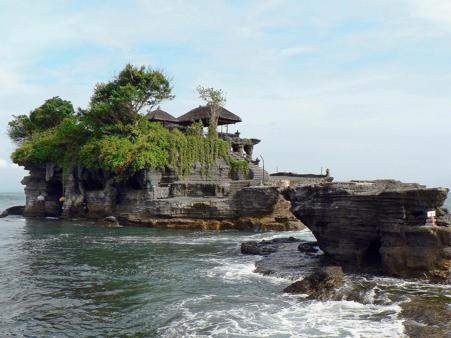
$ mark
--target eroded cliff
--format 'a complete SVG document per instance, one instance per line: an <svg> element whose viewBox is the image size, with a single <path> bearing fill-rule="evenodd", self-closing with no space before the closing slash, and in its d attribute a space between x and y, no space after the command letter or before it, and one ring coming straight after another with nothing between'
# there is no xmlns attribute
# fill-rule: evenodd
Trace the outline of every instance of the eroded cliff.
<svg viewBox="0 0 451 338"><path fill-rule="evenodd" d="M292 204L292 211L313 233L317 239L319 246L327 255L340 263L344 267L349 268L381 270L389 275L405 277L427 277L433 280L450 282L451 254L451 221L447 210L442 207L449 190L444 188L429 188L416 184L408 184L390 180L378 181L354 181L346 183L327 183L312 185L300 185L288 188L284 193Z"/></svg>
<svg viewBox="0 0 451 338"><path fill-rule="evenodd" d="M192 173L185 177L180 177L172 170L141 170L126 181L121 181L115 176L103 170L95 170L77 167L69 172L64 172L50 163L44 166L35 166L27 168L31 174L21 181L25 186L26 199L25 216L32 217L59 216L72 218L83 217L94 219L101 219L108 216L115 216L123 225L130 224L148 226L161 226L175 228L225 229L276 230L293 230L302 229L303 225L290 211L290 203L283 198L277 186L269 186L259 185L254 178L254 174L251 170L244 179L234 179L230 177L230 169L225 161L218 161L210 169L207 176L201 172L201 166L194 167Z"/></svg>

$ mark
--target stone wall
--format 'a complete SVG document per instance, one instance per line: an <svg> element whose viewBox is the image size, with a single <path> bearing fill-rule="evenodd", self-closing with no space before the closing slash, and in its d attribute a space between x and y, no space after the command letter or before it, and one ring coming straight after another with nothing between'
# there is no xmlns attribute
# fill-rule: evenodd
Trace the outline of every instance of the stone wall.
<svg viewBox="0 0 451 338"><path fill-rule="evenodd" d="M306 185L310 185L323 183L332 182L333 178L328 173L324 175L306 174L300 174L288 172L281 172L277 173L270 174L271 181L285 181L289 182L289 185L300 185L298 184Z"/></svg>

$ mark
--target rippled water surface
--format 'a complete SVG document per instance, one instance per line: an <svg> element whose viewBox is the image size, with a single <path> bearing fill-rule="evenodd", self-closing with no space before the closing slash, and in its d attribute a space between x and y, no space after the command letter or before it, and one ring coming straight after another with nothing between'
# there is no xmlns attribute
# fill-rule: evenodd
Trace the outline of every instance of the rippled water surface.
<svg viewBox="0 0 451 338"><path fill-rule="evenodd" d="M194 336L237 337L393 337L402 336L404 329L399 304L409 294L438 296L450 291L443 288L407 282L389 278L349 277L347 283L352 286L361 285L365 291L362 299L324 302L309 301L280 292L291 282L285 279L261 276L253 272L256 257L239 255L239 244L244 240L269 238L289 235L285 233L256 234L230 231L218 232L183 231L129 227L111 229L99 227L86 222L47 220L26 220L20 217L9 217L0 220L0 336L114 336L171 337ZM16 204L23 204L21 194L4 195L0 196L0 209ZM288 234L312 241L312 235L307 231Z"/></svg>

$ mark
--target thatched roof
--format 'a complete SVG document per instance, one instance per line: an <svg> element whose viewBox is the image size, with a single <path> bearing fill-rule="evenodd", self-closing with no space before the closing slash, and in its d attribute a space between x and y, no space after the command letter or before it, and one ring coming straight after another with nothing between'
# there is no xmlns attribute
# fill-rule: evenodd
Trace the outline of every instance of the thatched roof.
<svg viewBox="0 0 451 338"><path fill-rule="evenodd" d="M201 120L206 127L209 123L211 112L211 107L207 105L208 106L200 106L191 110L177 119L180 124L184 125L188 125L196 121ZM237 123L242 121L240 117L234 114L228 110L220 106L218 125L224 125Z"/></svg>
<svg viewBox="0 0 451 338"><path fill-rule="evenodd" d="M157 109L150 112L146 115L148 119L148 120L152 121L165 122L178 123L178 122L177 118L176 118L170 114L160 109L160 107L157 108Z"/></svg>

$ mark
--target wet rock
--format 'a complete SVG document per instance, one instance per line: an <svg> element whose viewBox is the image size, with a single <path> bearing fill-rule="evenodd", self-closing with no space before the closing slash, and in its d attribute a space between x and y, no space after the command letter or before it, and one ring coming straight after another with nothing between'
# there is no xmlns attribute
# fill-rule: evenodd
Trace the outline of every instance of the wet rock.
<svg viewBox="0 0 451 338"><path fill-rule="evenodd" d="M314 234L322 251L328 256L337 261L344 269L370 272L382 271L390 275L402 277L427 277L432 280L449 281L451 261L447 254L451 244L451 225L449 215L442 206L447 196L448 188L430 188L417 184L409 184L391 180L379 180L377 181L358 181L316 184L312 185L299 185L285 190L285 195L292 204L292 211Z"/></svg>
<svg viewBox="0 0 451 338"><path fill-rule="evenodd" d="M343 272L340 266L329 266L315 270L312 274L299 281L297 281L284 289L284 292L296 294L308 294L312 298L320 300L326 300L330 299L334 296L337 289L343 285Z"/></svg>
<svg viewBox="0 0 451 338"><path fill-rule="evenodd" d="M259 250L263 247L274 249L273 252L263 254L263 258L255 263L256 268L254 272L266 275L270 275L295 280L304 276L323 264L322 259L324 255L314 255L302 253L298 249L299 243L306 243L295 238L292 237L288 238L278 238L268 241L261 241Z"/></svg>
<svg viewBox="0 0 451 338"><path fill-rule="evenodd" d="M98 223L106 227L120 227L120 225L116 217L112 216L107 216Z"/></svg>
<svg viewBox="0 0 451 338"><path fill-rule="evenodd" d="M319 253L319 249L318 244L315 240L314 242L304 242L299 244L298 249L301 252L308 254L315 254Z"/></svg>
<svg viewBox="0 0 451 338"><path fill-rule="evenodd" d="M11 215L23 215L24 213L24 206L14 206L4 210L0 215L0 218L5 217Z"/></svg>
<svg viewBox="0 0 451 338"><path fill-rule="evenodd" d="M404 327L409 337L423 337L434 338L451 337L451 310L449 306L446 302L439 299L430 299L419 297L414 297L409 301L401 304L401 315L404 319Z"/></svg>
<svg viewBox="0 0 451 338"><path fill-rule="evenodd" d="M241 253L249 255L266 255L277 251L277 247L273 245L261 245L261 243L256 241L249 241L241 244Z"/></svg>
<svg viewBox="0 0 451 338"><path fill-rule="evenodd" d="M293 237L289 237L287 238L277 238L270 240L264 240L259 242L257 241L253 241L243 242L241 245L241 251L243 254L258 255L268 255L272 253L277 252L282 244L299 242L300 240Z"/></svg>

